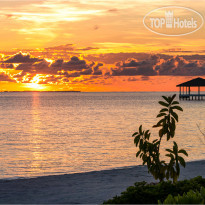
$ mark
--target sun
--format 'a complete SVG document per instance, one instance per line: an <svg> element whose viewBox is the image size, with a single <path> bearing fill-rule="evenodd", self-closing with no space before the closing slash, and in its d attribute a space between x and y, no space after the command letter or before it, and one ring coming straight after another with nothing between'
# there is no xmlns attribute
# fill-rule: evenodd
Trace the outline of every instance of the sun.
<svg viewBox="0 0 205 205"><path fill-rule="evenodd" d="M36 77L35 75L31 81L31 83L28 83L27 87L31 88L33 90L41 90L45 88L44 85L40 84L39 85L40 79L40 78L37 74Z"/></svg>
<svg viewBox="0 0 205 205"><path fill-rule="evenodd" d="M40 90L44 89L44 86L40 84L36 83L29 83L27 87L32 88L34 90Z"/></svg>

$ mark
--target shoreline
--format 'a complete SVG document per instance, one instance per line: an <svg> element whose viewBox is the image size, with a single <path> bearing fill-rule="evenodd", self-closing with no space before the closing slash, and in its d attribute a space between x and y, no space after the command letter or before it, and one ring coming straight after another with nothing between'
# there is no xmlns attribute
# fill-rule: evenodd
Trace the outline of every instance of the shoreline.
<svg viewBox="0 0 205 205"><path fill-rule="evenodd" d="M38 176L24 177L14 177L16 176L12 177L4 178L0 178L0 182L3 181L21 180L24 179L33 179L43 177L47 177L58 176L67 175L80 174L84 174L96 172L100 172L116 170L127 169L138 167L146 167L146 165L139 164L141 165L132 165L120 167L104 169L102 170L96 170L86 171L78 172L64 173L60 173L62 174L55 173L47 175ZM186 162L186 163L190 163L197 162L205 161L205 159L201 159L203 160L191 160Z"/></svg>
<svg viewBox="0 0 205 205"><path fill-rule="evenodd" d="M149 174L147 172L146 166L139 165L134 167L111 169L112 170L95 171L82 173L78 173L58 175L43 176L34 178L16 179L10 180L0 179L0 203L10 203L37 204L41 203L46 204L50 203L54 204L63 203L69 204L86 203L98 204L115 196L126 190L127 187L134 185L134 183L139 181L154 182L154 178ZM179 180L192 178L198 176L205 177L205 160L198 160L200 161L187 162L186 169L182 168Z"/></svg>

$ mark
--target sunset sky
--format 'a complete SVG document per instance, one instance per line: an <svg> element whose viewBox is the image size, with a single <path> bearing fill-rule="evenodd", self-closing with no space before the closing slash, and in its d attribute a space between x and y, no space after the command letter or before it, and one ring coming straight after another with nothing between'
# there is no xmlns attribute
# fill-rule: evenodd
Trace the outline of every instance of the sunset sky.
<svg viewBox="0 0 205 205"><path fill-rule="evenodd" d="M183 36L164 36L153 33L144 27L143 20L144 16L152 10L164 6L181 6L191 8L205 16L205 7L204 0L169 0L165 1L159 0L71 0L34 0L28 1L8 0L4 1L0 0L0 56L1 60L0 69L0 91L25 91L29 90L50 91L76 90L85 91L173 91L177 90L176 84L189 80L195 77L204 77L205 73L205 26L194 33Z"/></svg>

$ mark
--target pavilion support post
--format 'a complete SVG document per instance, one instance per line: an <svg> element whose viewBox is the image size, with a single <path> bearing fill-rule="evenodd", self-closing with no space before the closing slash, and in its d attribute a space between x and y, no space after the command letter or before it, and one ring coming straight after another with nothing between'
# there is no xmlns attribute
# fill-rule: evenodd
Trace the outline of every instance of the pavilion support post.
<svg viewBox="0 0 205 205"><path fill-rule="evenodd" d="M190 85L189 87L189 101L190 99Z"/></svg>
<svg viewBox="0 0 205 205"><path fill-rule="evenodd" d="M181 99L181 87L180 85L179 94L179 99Z"/></svg>
<svg viewBox="0 0 205 205"><path fill-rule="evenodd" d="M200 100L200 86L198 86L198 100Z"/></svg>

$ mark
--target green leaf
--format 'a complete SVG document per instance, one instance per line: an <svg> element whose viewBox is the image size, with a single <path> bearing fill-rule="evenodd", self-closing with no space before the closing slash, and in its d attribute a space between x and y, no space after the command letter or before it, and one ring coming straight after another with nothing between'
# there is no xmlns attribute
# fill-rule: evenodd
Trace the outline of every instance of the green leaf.
<svg viewBox="0 0 205 205"><path fill-rule="evenodd" d="M168 141L171 139L169 138L173 136L171 135L170 135L169 131L167 134L167 141Z"/></svg>
<svg viewBox="0 0 205 205"><path fill-rule="evenodd" d="M176 120L178 123L178 116L175 112L171 111L171 114Z"/></svg>
<svg viewBox="0 0 205 205"><path fill-rule="evenodd" d="M136 157L138 157L141 152L141 150L140 150L136 153Z"/></svg>
<svg viewBox="0 0 205 205"><path fill-rule="evenodd" d="M178 101L174 101L173 103L172 101L172 105L175 105L180 103Z"/></svg>
<svg viewBox="0 0 205 205"><path fill-rule="evenodd" d="M139 144L139 148L141 149L143 145L143 139L140 139Z"/></svg>
<svg viewBox="0 0 205 205"><path fill-rule="evenodd" d="M136 132L131 136L133 137L139 133L137 132Z"/></svg>
<svg viewBox="0 0 205 205"><path fill-rule="evenodd" d="M169 104L166 103L162 101L159 101L158 103L163 106L168 107L169 107Z"/></svg>
<svg viewBox="0 0 205 205"><path fill-rule="evenodd" d="M159 137L161 138L163 135L163 129L160 129L159 132Z"/></svg>
<svg viewBox="0 0 205 205"><path fill-rule="evenodd" d="M183 158L179 156L178 159L181 165L184 167L186 166L185 160Z"/></svg>
<svg viewBox="0 0 205 205"><path fill-rule="evenodd" d="M163 99L164 97L164 100L168 102L169 103L170 103L168 98L166 96L162 96Z"/></svg>
<svg viewBox="0 0 205 205"><path fill-rule="evenodd" d="M148 130L144 133L145 139L149 139L150 133L149 135L149 130Z"/></svg>
<svg viewBox="0 0 205 205"><path fill-rule="evenodd" d="M171 124L173 129L175 130L176 129L176 125L175 120L172 116L171 118Z"/></svg>
<svg viewBox="0 0 205 205"><path fill-rule="evenodd" d="M157 115L157 118L167 115L166 113L161 113Z"/></svg>
<svg viewBox="0 0 205 205"><path fill-rule="evenodd" d="M167 154L164 156L171 157L169 158L174 159L174 156L171 154Z"/></svg>
<svg viewBox="0 0 205 205"><path fill-rule="evenodd" d="M134 142L136 145L137 147L140 139L140 135L139 134L136 138L135 136Z"/></svg>
<svg viewBox="0 0 205 205"><path fill-rule="evenodd" d="M164 118L160 120L157 124L157 126L161 126L161 123L164 123L165 119Z"/></svg>
<svg viewBox="0 0 205 205"><path fill-rule="evenodd" d="M142 125L141 124L139 128L139 132L142 136Z"/></svg>
<svg viewBox="0 0 205 205"><path fill-rule="evenodd" d="M174 94L171 98L170 105L176 96L176 94Z"/></svg>
<svg viewBox="0 0 205 205"><path fill-rule="evenodd" d="M153 144L158 141L158 139L154 139L156 140L153 140L152 144L153 142Z"/></svg>
<svg viewBox="0 0 205 205"><path fill-rule="evenodd" d="M154 128L161 127L161 125L159 124L157 124L152 127Z"/></svg>
<svg viewBox="0 0 205 205"><path fill-rule="evenodd" d="M183 149L182 149L178 151L178 153L182 153L187 156L188 156L188 153Z"/></svg>
<svg viewBox="0 0 205 205"><path fill-rule="evenodd" d="M170 149L166 149L166 151L167 151L171 153L175 153Z"/></svg>
<svg viewBox="0 0 205 205"><path fill-rule="evenodd" d="M172 139L175 135L175 130L171 130L170 132L170 136Z"/></svg>
<svg viewBox="0 0 205 205"><path fill-rule="evenodd" d="M176 156L177 154L178 156L178 146L176 142L174 140L173 144L174 143L173 150Z"/></svg>
<svg viewBox="0 0 205 205"><path fill-rule="evenodd" d="M180 111L184 111L183 110L180 106L174 106L170 108L175 109L176 109Z"/></svg>
<svg viewBox="0 0 205 205"><path fill-rule="evenodd" d="M168 110L167 108L164 108L160 110L160 113L165 112L169 111Z"/></svg>

